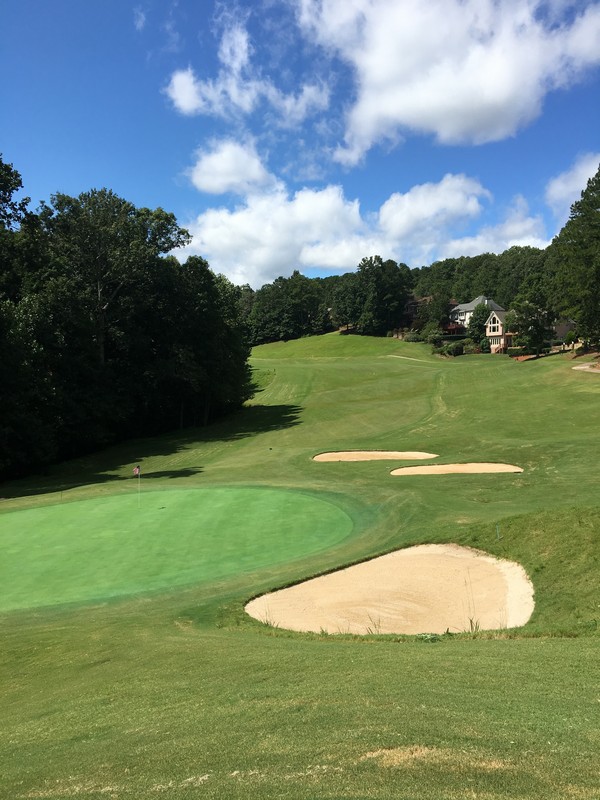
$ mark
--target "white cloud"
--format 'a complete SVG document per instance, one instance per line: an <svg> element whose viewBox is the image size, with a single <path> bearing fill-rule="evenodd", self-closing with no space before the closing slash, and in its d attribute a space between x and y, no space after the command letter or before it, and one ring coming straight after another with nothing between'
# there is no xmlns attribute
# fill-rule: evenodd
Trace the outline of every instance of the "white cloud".
<svg viewBox="0 0 600 800"><path fill-rule="evenodd" d="M600 152L582 154L570 169L560 174L547 183L545 195L546 201L559 221L564 222L568 218L571 204L579 199L582 191L586 188L588 180L594 176L599 169L600 161Z"/></svg>
<svg viewBox="0 0 600 800"><path fill-rule="evenodd" d="M268 173L251 143L243 145L232 140L212 141L210 148L197 150L197 161L188 173L194 186L201 191L216 194L231 192L244 195L248 194L257 188L275 184L275 178Z"/></svg>
<svg viewBox="0 0 600 800"><path fill-rule="evenodd" d="M184 114L189 115L198 113L202 107L203 103L201 96L199 84L191 67L184 70L178 70L173 73L166 91L177 110Z"/></svg>
<svg viewBox="0 0 600 800"><path fill-rule="evenodd" d="M440 230L446 229L451 222L462 219L476 217L481 213L482 208L478 198L483 197L490 198L489 192L483 188L479 182L464 175L447 174L438 184L428 183L415 186L405 194L394 193L382 206L379 213L380 225L389 235L399 240L408 235L414 235L417 231L438 237Z"/></svg>
<svg viewBox="0 0 600 800"><path fill-rule="evenodd" d="M164 33L166 34L165 44L163 46L162 51L170 53L177 53L181 48L181 38L173 19L168 19L163 26Z"/></svg>
<svg viewBox="0 0 600 800"><path fill-rule="evenodd" d="M247 31L240 23L231 23L225 30L221 39L218 56L222 66L215 79L200 80L191 67L173 72L165 91L177 111L186 115L204 114L226 118L236 113L249 114L255 110L261 100L266 100L278 113L281 124L288 127L300 124L308 115L328 107L329 93L325 85L303 84L297 94L286 94L278 89L270 80L263 79L252 66L250 57L252 50Z"/></svg>
<svg viewBox="0 0 600 800"><path fill-rule="evenodd" d="M549 9L541 0L427 0L296 0L299 24L307 36L340 55L353 69L357 86L357 99L348 112L344 145L337 150L336 157L339 162L355 165L372 145L386 139L395 141L407 130L434 135L440 143L483 143L506 138L539 115L545 95L552 89L573 84L589 68L600 63L600 4L592 3L571 21L555 17L559 7L555 4L551 15L540 13Z"/></svg>
<svg viewBox="0 0 600 800"><path fill-rule="evenodd" d="M448 174L438 182L414 186L404 194L395 193L385 201L376 214L362 215L358 200L346 198L340 186L330 185L318 190L305 188L290 196L281 182L268 183L268 191L261 191L258 182L252 184L252 191L236 209L218 208L207 210L186 226L192 234L193 242L180 256L196 253L206 258L216 272L224 273L237 284L248 283L257 287L297 268L316 268L345 271L353 271L364 256L377 254L418 266L449 255L474 254L489 251L500 252L515 244L545 245L542 219L530 216L524 201L518 199L501 225L484 227L477 236L450 240L453 230L476 220L483 211L481 200L490 200L490 193L476 180L464 175ZM218 145L206 157L218 153L217 167L210 173L216 187L230 185L227 170L221 170L223 153L247 157L247 163L256 165L253 150ZM223 158L229 165L235 158Z"/></svg>
<svg viewBox="0 0 600 800"><path fill-rule="evenodd" d="M241 206L232 211L226 208L210 209L187 226L193 236L193 244L182 254L199 253L207 258L213 270L225 274L236 283L249 283L256 287L283 274L289 275L293 269L301 265L307 265L310 248L319 245L333 246L348 239L361 229L362 222L357 201L348 201L339 186L329 186L321 190L303 189L290 197L280 184L273 192L250 195ZM356 266L363 254L358 249L351 261L339 266L350 269Z"/></svg>
<svg viewBox="0 0 600 800"><path fill-rule="evenodd" d="M487 253L501 253L513 246L530 246L545 249L550 243L545 234L545 226L541 215L531 216L526 200L521 196L517 196L514 200L503 221L496 225L484 226L476 235L449 240L440 247L440 257L444 258L448 257L471 256Z"/></svg>
<svg viewBox="0 0 600 800"><path fill-rule="evenodd" d="M265 95L273 107L279 112L282 124L286 127L293 127L299 124L308 116L316 111L325 110L329 104L329 89L323 85L319 86L310 84L311 85L303 85L301 91L296 95L283 93L271 85L265 85Z"/></svg>
<svg viewBox="0 0 600 800"><path fill-rule="evenodd" d="M145 26L146 22L146 15L142 8L138 6L134 10L134 27L138 32L143 30Z"/></svg>

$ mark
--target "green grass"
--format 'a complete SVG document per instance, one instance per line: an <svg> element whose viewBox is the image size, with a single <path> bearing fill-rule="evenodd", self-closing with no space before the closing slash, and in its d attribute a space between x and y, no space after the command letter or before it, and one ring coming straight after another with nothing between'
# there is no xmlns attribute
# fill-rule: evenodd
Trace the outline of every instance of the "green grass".
<svg viewBox="0 0 600 800"><path fill-rule="evenodd" d="M517 364L501 356L435 359L423 345L332 335L256 348L252 360L261 390L247 410L213 428L131 443L57 467L44 476L0 486L0 544L3 553L2 602L18 609L0 616L0 753L2 798L307 798L404 798L410 800L599 798L600 636L598 458L600 439L600 376L573 371L566 356ZM524 629L426 639L304 635L267 627L245 616L242 604L256 593L411 543L455 541L522 562L534 582L536 610ZM390 477L396 463L315 463L311 455L328 449L426 450L440 455L436 461L503 461L524 467L523 474ZM139 510L130 469L142 463L144 501ZM197 518L214 520L210 536L198 534ZM297 528L282 537L282 518Z"/></svg>
<svg viewBox="0 0 600 800"><path fill-rule="evenodd" d="M90 601L189 584L198 585L271 565L284 564L331 547L352 533L352 517L331 502L307 493L264 488L220 487L190 490L138 491L134 480L130 493L15 511L2 517L3 560L0 569L0 584L5 588L0 597L0 610L37 607L60 603Z"/></svg>

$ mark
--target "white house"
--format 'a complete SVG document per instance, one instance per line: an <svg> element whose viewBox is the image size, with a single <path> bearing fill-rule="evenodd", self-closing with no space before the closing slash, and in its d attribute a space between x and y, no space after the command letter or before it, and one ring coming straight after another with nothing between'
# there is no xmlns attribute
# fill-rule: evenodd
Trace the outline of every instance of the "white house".
<svg viewBox="0 0 600 800"><path fill-rule="evenodd" d="M450 323L457 327L467 328L472 315L476 307L480 305L484 305L492 311L498 311L503 312L506 310L494 301L482 295L477 297L472 302L457 305L449 312Z"/></svg>

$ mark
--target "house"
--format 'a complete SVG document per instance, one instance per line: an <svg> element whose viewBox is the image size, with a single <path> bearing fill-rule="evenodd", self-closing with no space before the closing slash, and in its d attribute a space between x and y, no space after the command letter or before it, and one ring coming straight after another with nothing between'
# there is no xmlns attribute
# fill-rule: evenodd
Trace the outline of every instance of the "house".
<svg viewBox="0 0 600 800"><path fill-rule="evenodd" d="M491 353L506 353L508 348L512 346L512 342L513 334L506 330L505 319L508 313L504 310L493 310L486 321L486 336L490 343Z"/></svg>
<svg viewBox="0 0 600 800"><path fill-rule="evenodd" d="M466 329L473 313L476 307L480 305L484 305L492 311L504 312L506 310L494 301L482 295L470 302L457 305L451 310L449 315L450 321L449 327L455 328L457 332L461 329Z"/></svg>
<svg viewBox="0 0 600 800"><path fill-rule="evenodd" d="M555 322L553 328L554 334L556 339L563 340L568 332L576 330L576 322L570 318L562 317Z"/></svg>

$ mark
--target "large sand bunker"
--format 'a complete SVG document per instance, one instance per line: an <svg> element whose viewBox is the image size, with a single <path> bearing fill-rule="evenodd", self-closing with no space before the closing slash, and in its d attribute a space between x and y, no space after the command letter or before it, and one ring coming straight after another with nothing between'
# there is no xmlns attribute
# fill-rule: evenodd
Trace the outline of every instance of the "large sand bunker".
<svg viewBox="0 0 600 800"><path fill-rule="evenodd" d="M399 551L256 598L246 605L247 614L265 623L291 630L336 633L403 633L407 634L456 632L517 627L525 624L534 610L533 587L522 567L517 563L497 559L480 551L453 545L421 545Z"/></svg>
<svg viewBox="0 0 600 800"><path fill-rule="evenodd" d="M382 460L420 460L434 458L438 457L437 454L417 451L338 451L336 452L327 452L319 454L313 457L313 460L319 462L352 462Z"/></svg>
<svg viewBox="0 0 600 800"><path fill-rule="evenodd" d="M403 467L392 470L390 474L394 476L400 475L465 474L504 473L519 473L524 472L522 468L514 465L499 463L475 462L477 463L447 464L440 464L424 466L417 466Z"/></svg>

